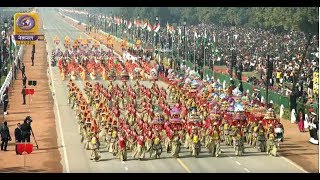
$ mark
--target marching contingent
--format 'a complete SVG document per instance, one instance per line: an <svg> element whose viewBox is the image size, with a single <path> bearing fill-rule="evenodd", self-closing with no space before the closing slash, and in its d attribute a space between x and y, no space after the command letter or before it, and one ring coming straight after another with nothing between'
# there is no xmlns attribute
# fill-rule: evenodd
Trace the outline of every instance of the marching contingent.
<svg viewBox="0 0 320 180"><path fill-rule="evenodd" d="M280 142L283 141L284 129L274 112L272 103L264 104L259 101L259 90L255 91L251 96L248 92L242 92L234 84L232 78L230 87L213 78L202 81L197 73L189 69L185 70L187 75L181 76L172 71L168 76L168 88L160 87L158 83L158 73L154 65L143 60L134 61L116 56L113 51L111 36L107 35L107 50L102 49L100 42L94 39L84 39L80 37L72 42L69 37L65 37L64 42L65 52L57 48L52 53L51 66L58 66L63 81L70 77L68 84L69 95L68 102L75 113L79 126L79 132L85 149L90 151L90 159L97 161L101 160L100 151L103 142L108 152L123 161L128 160L128 152L131 152L132 158L142 160L147 158L152 159L160 158L163 151L170 154L173 158L178 158L183 147L189 151L191 156L198 158L204 147L209 153L212 157L220 157L223 152L221 146L227 146L234 149L234 154L240 156L246 153L245 148L253 148L272 156L277 156L277 151L280 147ZM84 88L77 86L77 80L84 82ZM55 37L54 42L57 46L60 42L59 37ZM153 83L150 88L145 85L145 80ZM93 80L102 80L98 82Z"/></svg>

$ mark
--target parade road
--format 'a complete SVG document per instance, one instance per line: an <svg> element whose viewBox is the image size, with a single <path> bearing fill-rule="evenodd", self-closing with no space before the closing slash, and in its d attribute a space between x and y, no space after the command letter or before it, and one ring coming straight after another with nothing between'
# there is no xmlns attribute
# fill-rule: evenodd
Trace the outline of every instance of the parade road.
<svg viewBox="0 0 320 180"><path fill-rule="evenodd" d="M233 148L222 145L222 152L221 157L216 158L210 156L207 149L203 148L198 159L191 156L189 151L183 147L180 154L180 158L172 158L170 154L163 152L160 159L148 159L150 153L146 153L146 158L141 161L132 158L131 153L128 153L128 160L123 162L116 158L104 148L102 143L100 151L101 161L97 162L90 160L90 152L86 150L80 140L79 127L74 111L68 103L68 87L67 89L68 79L62 82L58 67L50 67L48 73L52 81L52 92L54 97L55 103L54 107L57 127L58 139L58 143L62 146L61 150L62 164L64 168L64 172L81 173L168 173L261 173L265 172L270 173L300 173L305 172L304 170L290 161L282 157L273 157L259 152L255 149L246 147L244 156L239 157L235 156ZM48 9L41 8L39 12L44 24L43 26L47 45L48 59L53 49L59 48L64 52L63 40L67 35L73 40L79 37L85 38L89 37L85 33L81 32L66 22L58 12ZM84 82L77 77L76 85L83 90ZM56 35L61 41L58 46L54 45L53 40ZM103 81L99 76L96 81L101 83L106 87L109 81ZM165 83L161 82L157 82L160 87L168 87ZM150 88L151 83L145 80L143 84ZM95 83L93 80L91 83Z"/></svg>

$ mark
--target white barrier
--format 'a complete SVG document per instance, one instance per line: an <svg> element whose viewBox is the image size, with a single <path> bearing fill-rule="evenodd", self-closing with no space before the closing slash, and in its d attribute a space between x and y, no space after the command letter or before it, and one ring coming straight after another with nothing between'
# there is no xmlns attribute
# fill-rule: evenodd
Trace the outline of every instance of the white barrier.
<svg viewBox="0 0 320 180"><path fill-rule="evenodd" d="M7 87L9 87L12 82L13 76L13 67L11 66L9 73L7 75L5 80L0 89L0 101L1 103L3 99L3 95ZM20 48L14 61L15 64L17 64L18 60L18 58L22 59L23 46L20 46Z"/></svg>

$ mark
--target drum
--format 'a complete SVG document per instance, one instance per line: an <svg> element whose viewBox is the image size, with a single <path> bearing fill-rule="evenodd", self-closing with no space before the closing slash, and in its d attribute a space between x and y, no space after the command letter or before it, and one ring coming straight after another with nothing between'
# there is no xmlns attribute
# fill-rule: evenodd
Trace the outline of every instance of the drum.
<svg viewBox="0 0 320 180"><path fill-rule="evenodd" d="M281 128L275 128L275 133L282 133L283 131L283 129Z"/></svg>

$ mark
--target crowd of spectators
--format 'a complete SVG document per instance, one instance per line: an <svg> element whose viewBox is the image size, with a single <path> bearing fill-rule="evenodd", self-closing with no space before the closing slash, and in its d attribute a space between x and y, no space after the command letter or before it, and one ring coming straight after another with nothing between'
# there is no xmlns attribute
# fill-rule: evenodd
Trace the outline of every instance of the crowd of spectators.
<svg viewBox="0 0 320 180"><path fill-rule="evenodd" d="M190 25L175 27L175 34L168 33L166 23L161 22L161 28L157 34L154 32L149 32L145 29L135 30L130 30L123 28L124 26L115 28L115 24L112 25L113 30L117 29L119 37L129 36L128 39L136 39L138 35L146 45L155 45L156 41L159 48L176 50L180 59L185 59L197 65L197 69L201 71L204 65L212 69L214 65L229 67L233 56L236 63L234 67L240 69L244 72L252 72L257 75L248 77L247 81L256 85L262 86L266 84L267 74L267 56L268 54L273 62L273 80L271 89L279 93L286 93L291 91L286 91L293 81L296 76L298 84L303 84L305 88L312 87L313 79L313 72L318 71L319 65L319 36L296 31L279 31L272 29L267 30L259 28L245 27L231 27L212 24L206 24ZM68 15L83 22L88 23L87 15L82 15L64 12ZM308 48L300 73L298 72L305 49L308 36L311 36L311 42ZM105 28L104 23L100 23L99 19L94 23L102 29ZM312 97L312 91L308 91L308 95ZM208 37L205 44L204 37ZM110 30L109 24L105 27Z"/></svg>

